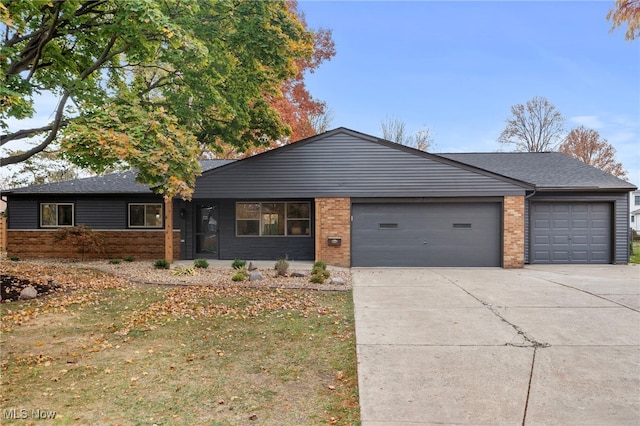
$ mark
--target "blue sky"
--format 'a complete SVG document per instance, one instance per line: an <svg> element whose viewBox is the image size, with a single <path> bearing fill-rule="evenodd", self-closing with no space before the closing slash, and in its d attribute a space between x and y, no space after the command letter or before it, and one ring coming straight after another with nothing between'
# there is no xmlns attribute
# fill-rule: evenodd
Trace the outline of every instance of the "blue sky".
<svg viewBox="0 0 640 426"><path fill-rule="evenodd" d="M435 152L482 152L512 149L496 142L513 105L525 102L535 96L544 96L565 116L567 131L581 124L596 130L616 148L618 161L622 162L631 182L640 187L640 39L633 42L625 41L623 28L610 33L610 22L605 18L614 1L583 2L535 1L460 2L456 1L300 1L299 7L305 14L310 27L332 29L337 55L305 79L313 96L326 102L333 113L332 128L342 126L381 137L380 123L387 117L396 117L404 121L411 133L427 126L435 135Z"/></svg>

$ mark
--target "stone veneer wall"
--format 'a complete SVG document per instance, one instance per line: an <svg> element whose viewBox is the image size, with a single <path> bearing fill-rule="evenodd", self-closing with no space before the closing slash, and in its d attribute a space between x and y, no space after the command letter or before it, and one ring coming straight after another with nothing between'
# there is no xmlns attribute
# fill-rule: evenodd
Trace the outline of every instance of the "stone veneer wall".
<svg viewBox="0 0 640 426"><path fill-rule="evenodd" d="M342 267L351 267L351 260L350 258L351 250L350 244L351 240L351 202L350 198L315 198L315 259L323 261L330 265ZM341 244L338 246L329 246L329 238L341 238Z"/></svg>
<svg viewBox="0 0 640 426"><path fill-rule="evenodd" d="M525 239L524 208L525 201L523 196L505 196L503 203L503 268L524 268L524 243Z"/></svg>
<svg viewBox="0 0 640 426"><path fill-rule="evenodd" d="M100 259L123 258L131 255L136 259L157 259L164 258L164 230L119 230L109 231L93 230L103 238L103 252L99 253L89 252L84 253L84 259ZM53 238L56 230L8 230L8 255L23 258L51 258L80 259L83 255L67 241L55 242ZM173 231L174 259L180 259L180 231Z"/></svg>

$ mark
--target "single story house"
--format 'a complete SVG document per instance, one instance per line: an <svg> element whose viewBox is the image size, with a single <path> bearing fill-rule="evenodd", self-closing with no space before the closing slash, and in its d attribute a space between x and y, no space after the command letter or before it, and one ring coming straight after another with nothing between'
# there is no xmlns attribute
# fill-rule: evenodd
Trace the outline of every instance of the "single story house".
<svg viewBox="0 0 640 426"><path fill-rule="evenodd" d="M203 174L198 177L192 201L173 200L174 258L190 259L199 258L265 260L321 260L337 266L433 267L496 266L515 269L529 263L627 263L629 254L629 193L637 187L560 153L502 153L430 154L342 127L289 145L238 161L212 160L203 162ZM163 200L147 186L136 183L133 171L15 189L2 193L8 202L8 254L23 257L68 257L74 253L51 238L58 227L86 224L106 239L104 257L160 258L164 255Z"/></svg>

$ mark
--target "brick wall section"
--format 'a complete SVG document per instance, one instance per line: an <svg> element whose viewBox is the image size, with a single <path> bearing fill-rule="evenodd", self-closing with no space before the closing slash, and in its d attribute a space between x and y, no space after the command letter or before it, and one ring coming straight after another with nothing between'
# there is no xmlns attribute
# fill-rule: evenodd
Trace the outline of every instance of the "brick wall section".
<svg viewBox="0 0 640 426"><path fill-rule="evenodd" d="M524 202L524 196L505 196L503 203L503 268L524 268Z"/></svg>
<svg viewBox="0 0 640 426"><path fill-rule="evenodd" d="M159 259L164 257L164 230L144 231L93 231L103 238L103 245L104 251L101 253L85 252L84 259L102 259L121 258L132 256L136 259ZM66 241L56 242L52 239L56 230L8 230L8 255L23 258L49 258L80 259L83 255ZM180 232L175 230L173 234L174 248L174 259L180 259Z"/></svg>
<svg viewBox="0 0 640 426"><path fill-rule="evenodd" d="M329 265L344 267L350 267L351 263L350 257L351 251L350 242L351 238L351 202L350 198L315 198L315 259L324 261ZM332 237L342 238L340 246L329 246L328 240Z"/></svg>

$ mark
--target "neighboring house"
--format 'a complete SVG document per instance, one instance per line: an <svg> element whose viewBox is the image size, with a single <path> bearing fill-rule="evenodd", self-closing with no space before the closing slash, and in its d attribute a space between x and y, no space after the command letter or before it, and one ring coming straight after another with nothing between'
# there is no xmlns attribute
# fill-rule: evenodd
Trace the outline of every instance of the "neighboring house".
<svg viewBox="0 0 640 426"><path fill-rule="evenodd" d="M192 201L173 200L174 251L176 258L323 260L337 266L484 266L521 267L526 263L628 263L629 193L635 186L560 153L430 154L344 128L340 128L236 162L209 162L197 181ZM57 227L85 224L105 235L107 251L102 257L163 257L163 200L146 186L135 183L133 171L105 176L17 189L7 192L9 225L9 254L19 256L72 256L67 248L52 243L52 233Z"/></svg>
<svg viewBox="0 0 640 426"><path fill-rule="evenodd" d="M630 193L630 227L636 231L636 232L640 232L640 191L634 191Z"/></svg>

